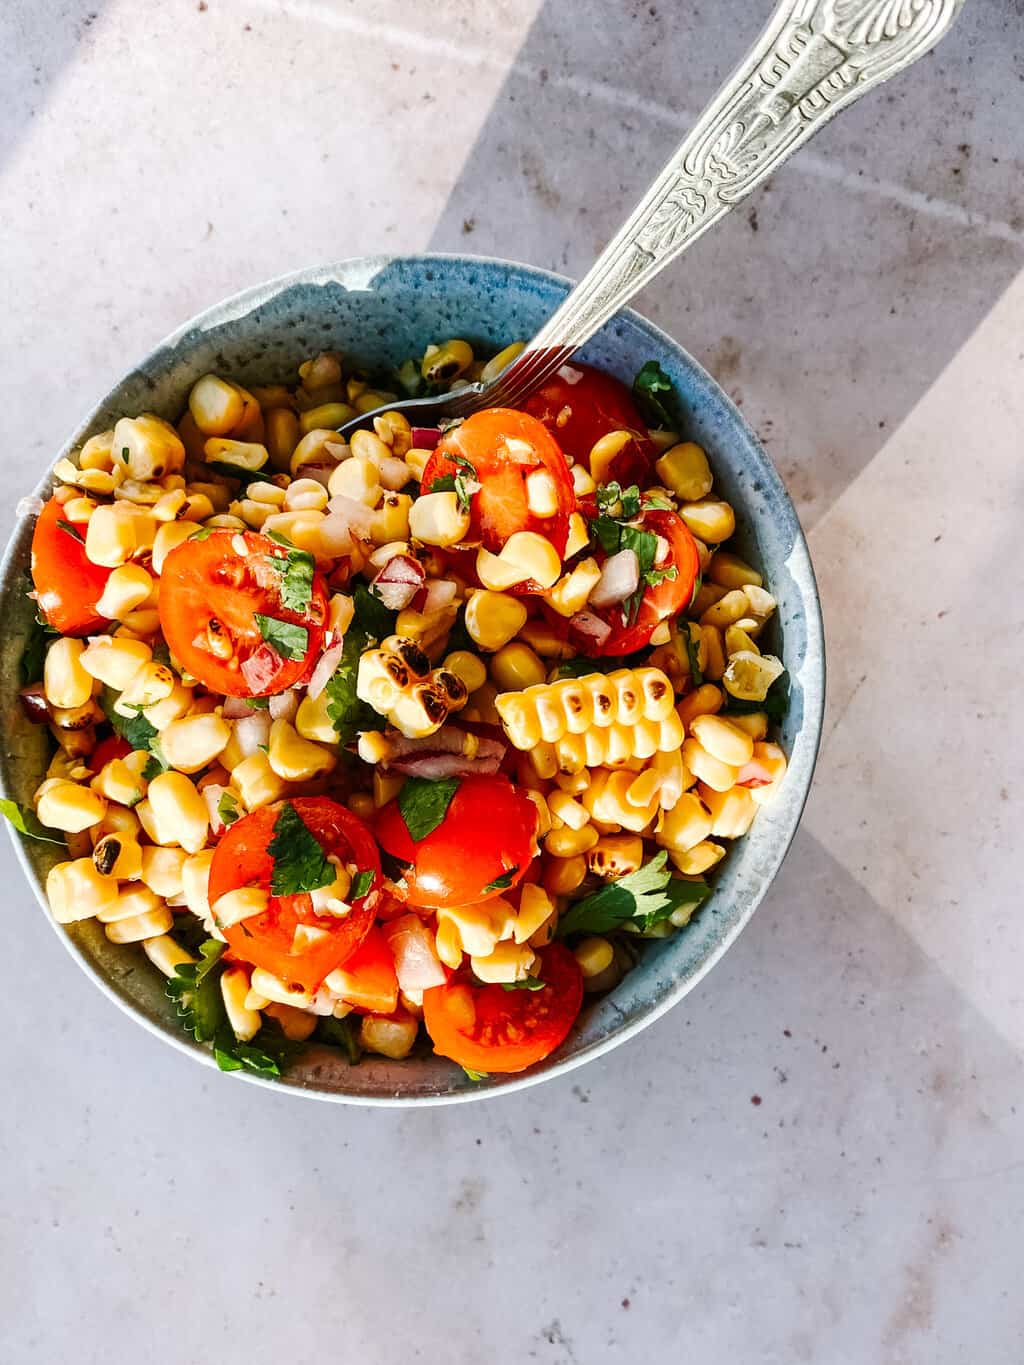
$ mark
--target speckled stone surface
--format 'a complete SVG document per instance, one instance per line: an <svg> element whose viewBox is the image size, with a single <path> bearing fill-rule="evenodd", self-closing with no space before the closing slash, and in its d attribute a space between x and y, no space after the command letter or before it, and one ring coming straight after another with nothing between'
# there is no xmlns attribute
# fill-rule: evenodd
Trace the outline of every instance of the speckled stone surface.
<svg viewBox="0 0 1024 1365"><path fill-rule="evenodd" d="M1024 1358L1018 1264L1024 1205L1024 946L1019 889L1022 717L1012 682L1021 668L1015 585L1024 580L1020 533L1024 226L1020 19L1016 0L969 0L957 29L932 57L839 120L647 293L640 310L681 342L731 393L781 469L809 532L829 632L830 700L815 786L794 848L750 925L706 980L653 1028L576 1074L484 1104L403 1113L316 1105L226 1082L132 1027L61 951L5 845L5 1104L0 1114L0 1358L5 1364L249 1361L583 1365L686 1360L708 1365L1006 1365ZM10 0L1 7L0 236L6 326L0 329L0 538L7 539L17 500L126 365L211 301L296 267L363 254L472 249L579 274L767 14L770 0L623 5L620 0L469 0L425 6L386 0L168 0Z"/></svg>

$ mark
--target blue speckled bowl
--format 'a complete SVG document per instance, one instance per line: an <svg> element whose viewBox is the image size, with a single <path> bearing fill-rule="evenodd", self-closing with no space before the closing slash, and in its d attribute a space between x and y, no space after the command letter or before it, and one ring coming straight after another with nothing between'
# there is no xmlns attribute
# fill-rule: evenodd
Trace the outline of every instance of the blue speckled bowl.
<svg viewBox="0 0 1024 1365"><path fill-rule="evenodd" d="M695 922L671 939L648 945L639 964L613 993L588 1005L567 1042L544 1064L521 1076L471 1083L458 1068L434 1056L401 1062L372 1057L351 1068L331 1049L311 1048L280 1082L253 1081L335 1101L398 1105L455 1102L511 1091L567 1071L620 1044L661 1015L693 988L735 939L768 889L793 838L811 782L821 725L824 691L823 627L812 569L797 517L775 468L732 403L700 366L671 338L633 312L625 312L602 331L580 356L629 381L645 360L655 357L675 382L686 414L686 433L708 450L719 488L738 511L738 549L761 568L780 605L771 648L784 658L792 678L792 704L780 739L791 759L781 796L760 813L750 834L734 846L717 877L715 893ZM194 380L215 369L251 385L293 378L298 362L325 347L356 355L366 366L390 365L451 334L466 337L487 354L537 331L570 288L567 279L535 269L494 259L439 256L361 258L289 275L227 299L186 324L129 373L86 417L60 454L68 454L121 415L150 409L175 420ZM8 734L0 765L4 793L28 802L45 766L45 734L25 721L17 701L18 662L30 617L23 576L29 557L31 524L21 524L7 549L2 568L0 666ZM158 976L138 949L112 947L96 922L55 928L73 956L109 997L154 1033L208 1066L212 1055L181 1032ZM45 914L43 883L57 850L14 836L23 867ZM49 492L50 471L43 471L35 492Z"/></svg>

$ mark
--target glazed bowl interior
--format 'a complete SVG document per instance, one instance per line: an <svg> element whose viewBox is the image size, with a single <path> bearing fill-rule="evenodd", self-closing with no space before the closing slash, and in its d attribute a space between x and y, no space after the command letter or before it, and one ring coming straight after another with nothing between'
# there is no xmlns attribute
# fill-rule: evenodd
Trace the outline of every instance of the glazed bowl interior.
<svg viewBox="0 0 1024 1365"><path fill-rule="evenodd" d="M738 551L761 568L779 606L766 647L784 658L791 678L791 704L780 735L791 762L781 793L734 846L715 877L715 893L694 921L671 938L646 945L638 964L612 993L588 1003L571 1035L553 1057L523 1076L471 1081L454 1065L425 1051L401 1063L373 1056L350 1068L337 1051L312 1045L279 1081L251 1080L325 1098L360 1103L405 1104L459 1101L520 1087L569 1069L622 1042L664 1012L696 984L733 941L767 890L793 837L809 787L822 723L824 672L820 611L806 545L794 509L771 462L729 399L682 347L635 313L625 312L604 329L580 356L629 382L645 360L656 359L674 381L683 406L685 434L708 450L718 488L736 509ZM248 385L293 380L298 363L322 349L339 349L368 368L393 366L447 336L464 336L485 355L536 332L567 293L568 280L523 265L472 257L359 258L291 275L235 296L190 321L133 370L90 412L61 453L73 453L89 435L112 426L118 416L149 410L176 421L195 379L213 369ZM47 763L45 729L28 724L17 701L18 663L33 609L25 594L32 521L24 519L14 534L2 568L0 666L7 730L0 771L6 795L28 803ZM95 920L56 930L79 963L115 1001L153 1032L210 1066L211 1054L182 1032L160 978L139 949L112 946ZM13 835L22 863L45 913L42 885L60 850ZM45 469L35 491L48 493L51 473Z"/></svg>

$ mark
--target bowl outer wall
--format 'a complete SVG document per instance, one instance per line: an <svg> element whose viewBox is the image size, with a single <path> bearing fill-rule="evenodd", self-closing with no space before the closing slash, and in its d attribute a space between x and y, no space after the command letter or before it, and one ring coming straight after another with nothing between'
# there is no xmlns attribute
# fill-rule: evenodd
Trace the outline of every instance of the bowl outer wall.
<svg viewBox="0 0 1024 1365"><path fill-rule="evenodd" d="M624 310L579 355L628 382L645 361L655 358L675 383L684 415L683 434L707 449L719 490L737 510L736 547L761 569L780 606L767 645L786 660L793 698L779 737L790 758L788 775L776 800L761 810L749 834L735 844L717 876L715 893L695 921L670 939L652 943L616 990L588 1005L569 1038L551 1058L526 1074L472 1082L454 1065L428 1054L406 1063L370 1056L351 1069L333 1049L314 1047L278 1081L238 1072L246 1081L340 1102L397 1105L459 1102L520 1089L574 1068L623 1042L659 1017L696 985L734 941L769 888L795 833L811 782L824 709L824 643L819 601L805 539L785 488L765 451L728 397L680 345L632 310ZM173 419L181 413L191 384L206 371L219 370L249 385L292 377L300 360L322 349L341 349L369 367L396 364L431 341L458 334L488 353L535 333L572 286L563 276L498 259L451 255L357 258L290 274L235 295L198 315L167 338L90 412L60 451L65 456L122 416L148 409ZM5 626L0 646L0 680L6 693L7 741L0 753L0 783L6 796L27 803L45 765L45 732L27 722L17 702L18 662L33 611L24 591L33 522L25 517L16 528L0 568L0 609ZM182 1032L158 977L139 949L111 946L96 921L54 927L76 960L106 994L151 1031L208 1066L216 1065L209 1050ZM37 899L51 923L43 888L47 871L62 855L52 846L23 839L12 830L14 845ZM33 491L45 498L52 483L48 469Z"/></svg>

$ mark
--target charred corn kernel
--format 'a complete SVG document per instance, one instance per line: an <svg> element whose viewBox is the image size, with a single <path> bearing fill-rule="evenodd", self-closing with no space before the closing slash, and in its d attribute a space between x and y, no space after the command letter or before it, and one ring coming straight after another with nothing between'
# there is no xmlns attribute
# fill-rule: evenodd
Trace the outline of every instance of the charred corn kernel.
<svg viewBox="0 0 1024 1365"><path fill-rule="evenodd" d="M206 849L186 858L182 865L182 892L188 909L200 919L209 919L210 913L208 898L208 888L210 871L214 850Z"/></svg>
<svg viewBox="0 0 1024 1365"><path fill-rule="evenodd" d="M477 656L467 651L455 651L445 657L443 667L459 677L469 693L475 693L487 680L487 671L485 665Z"/></svg>
<svg viewBox="0 0 1024 1365"><path fill-rule="evenodd" d="M101 837L95 844L92 854L94 863L101 874L115 877L120 881L138 880L141 876L142 864L141 847L135 835L112 832Z"/></svg>
<svg viewBox="0 0 1024 1365"><path fill-rule="evenodd" d="M168 555L183 542L196 534L198 528L194 523L183 521L175 521L161 524L155 534L152 553L152 569L157 575L161 574Z"/></svg>
<svg viewBox="0 0 1024 1365"><path fill-rule="evenodd" d="M326 488L319 481L308 478L301 478L292 482L287 490L281 490L272 485L260 485L261 488L274 487L275 493L280 493L283 506L290 511L311 509L321 511L326 508L329 496ZM255 495L254 486L250 485L247 491L250 497Z"/></svg>
<svg viewBox="0 0 1024 1365"><path fill-rule="evenodd" d="M236 1037L241 1041L246 1042L252 1039L263 1024L259 1011L247 1007L246 998L249 992L249 978L246 970L238 966L227 967L220 977L220 986L222 998L229 1023Z"/></svg>
<svg viewBox="0 0 1024 1365"><path fill-rule="evenodd" d="M598 976L610 966L614 959L614 950L611 943L605 937L591 936L580 941L573 950L578 965L583 976L588 979Z"/></svg>
<svg viewBox="0 0 1024 1365"><path fill-rule="evenodd" d="M159 731L187 714L193 703L193 693L191 689L176 681L168 696L150 706L144 707L142 713L146 720Z"/></svg>
<svg viewBox="0 0 1024 1365"><path fill-rule="evenodd" d="M714 757L695 739L687 739L682 748L682 759L687 768L698 780L717 791L727 791L735 784L739 766L726 764Z"/></svg>
<svg viewBox="0 0 1024 1365"><path fill-rule="evenodd" d="M550 896L562 896L569 895L581 885L587 874L587 861L581 853L565 858L557 857L545 858L541 884Z"/></svg>
<svg viewBox="0 0 1024 1365"><path fill-rule="evenodd" d="M589 472L597 484L608 481L613 460L635 439L633 433L627 430L616 430L605 434L591 448L588 458Z"/></svg>
<svg viewBox="0 0 1024 1365"><path fill-rule="evenodd" d="M482 981L489 983L510 983L525 979L531 972L537 960L533 948L527 943L520 944L511 939L496 944L492 951L486 956L471 956L471 963L474 974Z"/></svg>
<svg viewBox="0 0 1024 1365"><path fill-rule="evenodd" d="M545 849L553 857L569 857L585 853L598 842L598 832L588 824L579 829L574 829L566 825L559 829L552 829L545 842Z"/></svg>
<svg viewBox="0 0 1024 1365"><path fill-rule="evenodd" d="M449 920L439 920L435 937L435 947L439 958L443 964L452 970L456 970L460 967L463 955L458 930L455 924Z"/></svg>
<svg viewBox="0 0 1024 1365"><path fill-rule="evenodd" d="M758 702L764 701L770 686L785 672L785 667L779 659L771 655L757 655L747 651L740 651L730 657L723 679L724 688L732 696L740 700Z"/></svg>
<svg viewBox="0 0 1024 1365"><path fill-rule="evenodd" d="M153 589L153 579L141 565L127 564L113 570L96 605L97 613L110 619L121 620L148 599Z"/></svg>
<svg viewBox="0 0 1024 1365"><path fill-rule="evenodd" d="M274 721L271 727L268 749L269 764L278 777L286 781L308 781L333 770L337 762L335 754L320 745L301 737L293 725L282 718Z"/></svg>
<svg viewBox="0 0 1024 1365"><path fill-rule="evenodd" d="M326 690L315 699L306 694L299 705L294 722L296 731L303 739L325 744L337 743L338 735L328 715L328 709L330 698Z"/></svg>
<svg viewBox="0 0 1024 1365"><path fill-rule="evenodd" d="M692 442L684 442L671 447L657 461L655 467L659 477L676 496L688 503L705 497L712 490L713 478L705 452L700 446Z"/></svg>
<svg viewBox="0 0 1024 1365"><path fill-rule="evenodd" d="M83 705L71 708L51 707L51 716L56 726L61 730L82 731L93 725L101 722L104 718L103 712L91 696Z"/></svg>
<svg viewBox="0 0 1024 1365"><path fill-rule="evenodd" d="M328 486L331 497L344 496L371 508L375 507L380 496L381 488L378 469L371 461L352 457L345 460L333 470L330 476Z"/></svg>
<svg viewBox="0 0 1024 1365"><path fill-rule="evenodd" d="M410 1015L392 1016L365 1015L360 1022L359 1043L364 1051L394 1060L401 1060L408 1056L414 1046L418 1030L418 1021Z"/></svg>
<svg viewBox="0 0 1024 1365"><path fill-rule="evenodd" d="M717 550L712 557L708 569L708 577L714 582L728 589L743 588L749 584L760 588L763 584L762 576L748 564L737 556L726 551Z"/></svg>
<svg viewBox="0 0 1024 1365"><path fill-rule="evenodd" d="M502 349L485 364L480 375L482 382L488 383L499 375L525 348L525 342L515 342Z"/></svg>
<svg viewBox="0 0 1024 1365"><path fill-rule="evenodd" d="M271 766L268 755L259 750L235 766L231 771L232 784L236 787L247 810L252 811L280 799L286 792L286 783Z"/></svg>
<svg viewBox="0 0 1024 1365"><path fill-rule="evenodd" d="M644 861L643 839L637 834L603 835L587 853L586 860L589 871L605 880L615 880L637 871Z"/></svg>
<svg viewBox="0 0 1024 1365"><path fill-rule="evenodd" d="M465 615L466 628L471 638L482 650L497 651L514 638L527 622L527 610L525 604L518 598L499 592L481 590L473 593L466 604Z"/></svg>
<svg viewBox="0 0 1024 1365"><path fill-rule="evenodd" d="M355 408L346 403L337 401L322 404L304 411L299 417L299 428L304 435L313 430L339 427L353 418L356 414Z"/></svg>
<svg viewBox="0 0 1024 1365"><path fill-rule="evenodd" d="M170 424L151 413L144 413L134 418L121 418L115 425L112 444L114 467L120 465L126 477L141 481L158 480L181 469L185 461L185 450L181 438Z"/></svg>
<svg viewBox="0 0 1024 1365"><path fill-rule="evenodd" d="M178 896L183 890L184 868L188 855L184 849L146 845L141 850L141 869L138 878L159 896L167 898Z"/></svg>
<svg viewBox="0 0 1024 1365"><path fill-rule="evenodd" d="M569 617L584 609L591 592L601 577L601 570L594 558L587 558L557 582L554 587L544 594L545 600L562 616Z"/></svg>
<svg viewBox="0 0 1024 1365"><path fill-rule="evenodd" d="M534 516L543 518L555 516L559 509L558 489L552 476L546 469L541 468L533 471L525 479L527 502L530 511Z"/></svg>
<svg viewBox="0 0 1024 1365"><path fill-rule="evenodd" d="M706 714L715 714L720 711L725 701L720 688L706 682L683 698L676 707L676 712L684 728L688 729L696 717Z"/></svg>
<svg viewBox="0 0 1024 1365"><path fill-rule="evenodd" d="M401 773L389 774L374 770L373 777L373 799L375 808L380 809L387 804L398 795L404 784L404 777Z"/></svg>
<svg viewBox="0 0 1024 1365"><path fill-rule="evenodd" d="M169 978L175 976L178 967L195 961L194 957L168 934L161 934L143 941L143 950L150 961L161 973Z"/></svg>
<svg viewBox="0 0 1024 1365"><path fill-rule="evenodd" d="M565 551L565 559L569 560L589 544L589 533L586 522L580 513L575 512L570 515L567 541Z"/></svg>
<svg viewBox="0 0 1024 1365"><path fill-rule="evenodd" d="M162 902L149 888L136 881L124 884L115 901L96 917L104 923L114 923L131 919L157 911L162 907Z"/></svg>
<svg viewBox="0 0 1024 1365"><path fill-rule="evenodd" d="M92 563L105 567L116 567L127 562L139 547L136 529L136 514L124 503L98 506L88 522L85 539L86 555Z"/></svg>
<svg viewBox="0 0 1024 1365"><path fill-rule="evenodd" d="M461 510L456 492L425 493L413 503L409 515L409 527L411 535L422 543L444 547L454 545L464 537L469 530L470 520L468 511Z"/></svg>
<svg viewBox="0 0 1024 1365"><path fill-rule="evenodd" d="M750 736L730 723L730 721L717 715L705 715L694 718L689 727L689 732L712 757L725 764L738 768L749 762L753 755L753 742Z"/></svg>
<svg viewBox="0 0 1024 1365"><path fill-rule="evenodd" d="M593 493L597 486L593 477L582 464L574 464L570 470L574 493L578 499L586 497Z"/></svg>
<svg viewBox="0 0 1024 1365"><path fill-rule="evenodd" d="M36 800L36 812L40 821L51 828L67 832L77 832L94 825L103 818L106 810L106 800L96 790L69 780L61 779L47 779L40 788Z"/></svg>
<svg viewBox="0 0 1024 1365"><path fill-rule="evenodd" d="M654 796L646 807L639 807L629 801L628 796L635 775L627 770L611 771L605 768L598 768L592 775L591 785L581 798L585 807L591 813L593 820L638 833L646 828L658 812L658 797Z"/></svg>
<svg viewBox="0 0 1024 1365"><path fill-rule="evenodd" d="M170 696L175 684L175 677L170 668L151 659L138 668L114 705L114 711L127 718L133 717L138 709L148 707Z"/></svg>
<svg viewBox="0 0 1024 1365"><path fill-rule="evenodd" d="M490 676L500 691L513 691L544 683L547 671L541 659L528 645L518 641L513 641L499 649L490 660Z"/></svg>
<svg viewBox="0 0 1024 1365"><path fill-rule="evenodd" d="M397 492L389 491L383 493L379 506L374 512L370 521L369 532L370 538L377 546L408 538L411 533L411 513L414 505L411 496Z"/></svg>
<svg viewBox="0 0 1024 1365"><path fill-rule="evenodd" d="M163 730L160 736L160 742L163 753L171 767L182 773L189 774L198 772L210 763L223 751L231 736L231 726L219 716L212 714L198 714L171 721Z"/></svg>
<svg viewBox="0 0 1024 1365"><path fill-rule="evenodd" d="M257 967L252 970L250 981L250 988L271 1002L303 1008L308 1007L312 1002L312 995L297 983L289 983L277 977L264 969Z"/></svg>
<svg viewBox="0 0 1024 1365"><path fill-rule="evenodd" d="M776 794L787 769L787 759L782 749L776 744L756 742L754 746L753 761L758 767L758 777L762 779L766 775L770 778L769 782L749 788L753 801L759 806L769 803ZM745 775L741 772L741 781Z"/></svg>
<svg viewBox="0 0 1024 1365"><path fill-rule="evenodd" d="M115 903L118 895L118 884L115 878L99 873L90 857L82 857L75 860L56 864L47 875L46 892L51 911L58 923L67 924L92 917L99 912L104 912Z"/></svg>
<svg viewBox="0 0 1024 1365"><path fill-rule="evenodd" d="M732 625L726 628L724 635L724 654L730 658L733 654L744 652L759 655L761 651L748 633L738 625Z"/></svg>
<svg viewBox="0 0 1024 1365"><path fill-rule="evenodd" d="M559 790L554 790L547 796L547 804L552 816L556 817L572 830L578 831L584 828L590 821L590 814L582 805L566 792Z"/></svg>
<svg viewBox="0 0 1024 1365"><path fill-rule="evenodd" d="M299 420L295 412L288 407L280 406L265 412L265 444L268 450L269 462L274 469L284 472L289 472L291 458L299 442L300 436Z"/></svg>
<svg viewBox="0 0 1024 1365"><path fill-rule="evenodd" d="M213 374L207 374L198 380L189 394L189 410L196 425L205 436L224 436L241 422L245 407L245 400L237 387Z"/></svg>
<svg viewBox="0 0 1024 1365"><path fill-rule="evenodd" d="M720 681L724 673L726 662L726 656L722 632L717 626L705 625L700 628L704 656L702 668L705 677L713 681Z"/></svg>
<svg viewBox="0 0 1024 1365"><path fill-rule="evenodd" d="M655 835L656 843L672 852L684 853L707 839L711 832L712 818L696 794L692 792L685 792L672 810L664 813Z"/></svg>
<svg viewBox="0 0 1024 1365"><path fill-rule="evenodd" d="M125 944L144 941L164 935L173 927L173 915L170 909L161 905L151 911L105 924L105 932L107 939L116 944Z"/></svg>
<svg viewBox="0 0 1024 1365"><path fill-rule="evenodd" d="M430 383L447 383L460 376L473 362L474 358L472 349L466 341L459 339L452 339L438 346L429 346L425 352L421 366L422 377Z"/></svg>
<svg viewBox="0 0 1024 1365"><path fill-rule="evenodd" d="M679 872L687 876L699 876L712 868L725 856L726 848L707 839L684 851L670 850L670 860Z"/></svg>
<svg viewBox="0 0 1024 1365"><path fill-rule="evenodd" d="M91 469L110 470L113 462L113 441L114 433L113 428L90 437L81 448L78 460L79 467L84 470Z"/></svg>
<svg viewBox="0 0 1024 1365"><path fill-rule="evenodd" d="M223 894L211 907L214 921L218 928L224 930L255 916L265 913L269 904L269 896L267 891L254 887L242 887Z"/></svg>
<svg viewBox="0 0 1024 1365"><path fill-rule="evenodd" d="M702 800L710 814L712 822L710 833L717 838L738 838L748 832L758 808L750 791L737 785L724 792L701 783L698 789Z"/></svg>
<svg viewBox="0 0 1024 1365"><path fill-rule="evenodd" d="M705 610L700 617L701 624L724 628L733 624L749 613L749 606L747 598L743 590L737 589L728 592L718 601Z"/></svg>
<svg viewBox="0 0 1024 1365"><path fill-rule="evenodd" d="M153 777L148 786L147 798L158 838L157 843L179 845L189 853L197 854L206 842L209 829L209 819L206 803L192 782L182 773L169 771Z"/></svg>
<svg viewBox="0 0 1024 1365"><path fill-rule="evenodd" d="M208 438L204 445L204 451L207 461L248 473L260 470L268 463L269 455L266 446L261 443L241 441L223 437L215 437Z"/></svg>
<svg viewBox="0 0 1024 1365"><path fill-rule="evenodd" d="M604 762L609 750L629 756L633 751L631 729L635 729L639 718L659 723L658 748L678 747L682 737L672 707L674 696L669 680L659 669L621 669L607 675L594 674L578 679L566 679L499 696L496 705L508 737L516 748L528 751L540 738L552 744L570 733L583 735L590 767ZM607 732L618 722L620 731L610 737Z"/></svg>
<svg viewBox="0 0 1024 1365"><path fill-rule="evenodd" d="M466 687L456 675L444 669L431 670L429 661L416 641L394 634L384 640L379 649L364 652L360 659L357 677L357 695L381 714L388 716L392 724L408 737L423 737L437 731L451 712L463 708L467 699Z"/></svg>
<svg viewBox="0 0 1024 1365"><path fill-rule="evenodd" d="M735 532L735 517L732 507L724 501L704 498L697 501L687 502L680 506L679 515L693 535L709 545L717 545L729 538Z"/></svg>
<svg viewBox="0 0 1024 1365"><path fill-rule="evenodd" d="M85 705L92 698L93 678L81 662L85 647L81 640L67 637L60 637L53 642L46 653L44 667L44 690L47 700L51 705L62 708L73 708Z"/></svg>

